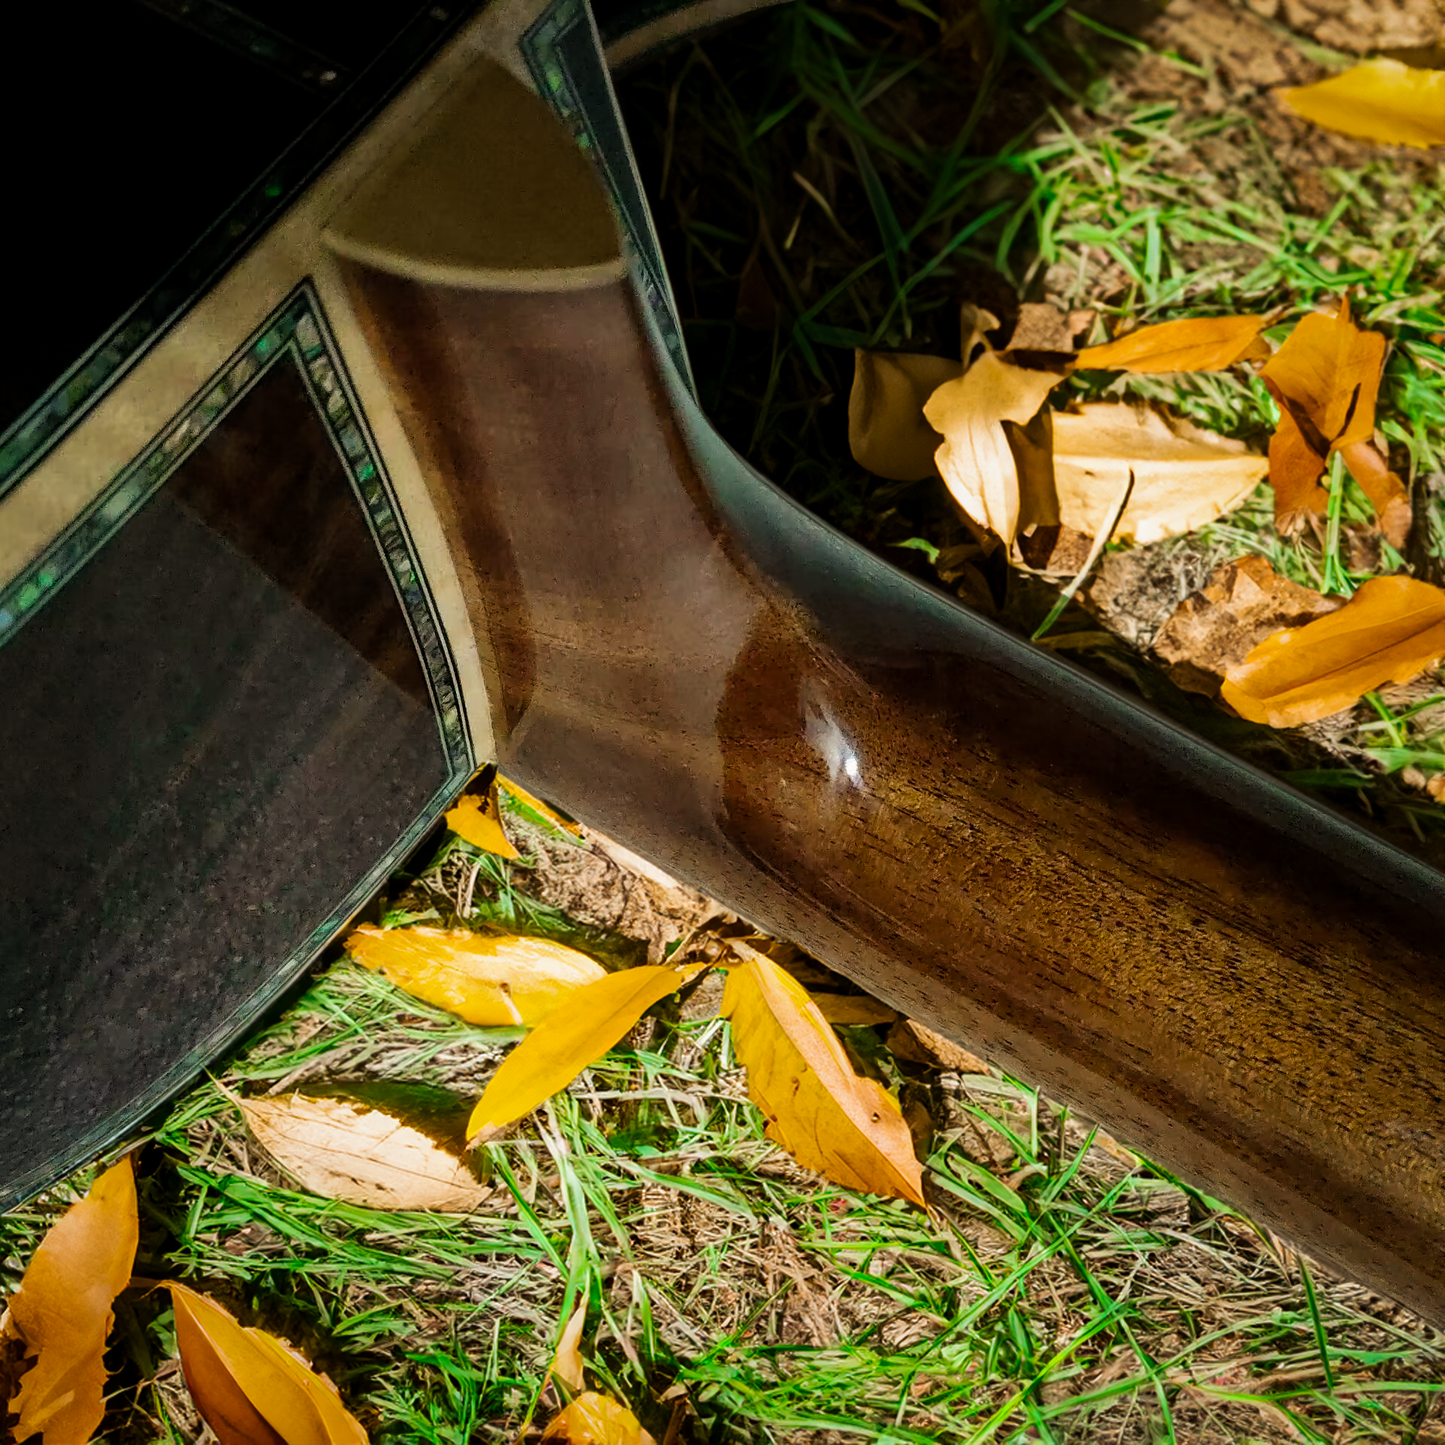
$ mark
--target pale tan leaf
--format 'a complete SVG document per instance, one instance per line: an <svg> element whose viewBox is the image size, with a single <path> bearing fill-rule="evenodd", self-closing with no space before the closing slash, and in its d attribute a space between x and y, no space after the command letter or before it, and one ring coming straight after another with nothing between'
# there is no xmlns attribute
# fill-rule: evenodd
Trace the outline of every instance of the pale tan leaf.
<svg viewBox="0 0 1445 1445"><path fill-rule="evenodd" d="M849 445L855 460L872 473L892 480L917 481L936 474L934 455L943 439L924 418L924 403L941 384L962 374L962 363L930 355L856 350L854 378L849 399Z"/></svg>
<svg viewBox="0 0 1445 1445"><path fill-rule="evenodd" d="M1169 667L1169 676L1180 688L1216 698L1229 668L1243 662L1252 649L1276 631L1301 626L1337 610L1344 601L1301 586L1274 572L1267 558L1252 554L1217 567L1204 588L1186 597L1155 636L1152 649Z"/></svg>
<svg viewBox="0 0 1445 1445"><path fill-rule="evenodd" d="M803 988L779 966L760 954L729 973L721 1013L732 1021L735 1054L747 1069L749 1096L767 1117L767 1133L806 1167L820 1171L832 1181L860 1191L907 1199L924 1207L921 1170L897 1101L876 1081L856 1075L837 1036Z"/></svg>
<svg viewBox="0 0 1445 1445"><path fill-rule="evenodd" d="M1003 422L1024 426L1034 418L1052 390L1064 377L1064 372L1020 367L991 351L985 351L959 379L947 381L931 394L923 410L929 425L945 437L935 456L937 468L960 506L969 516L1011 545L1020 528L1049 520L1044 517L1026 515L1021 498L1019 472Z"/></svg>
<svg viewBox="0 0 1445 1445"><path fill-rule="evenodd" d="M573 948L542 938L420 926L384 930L373 925L361 925L346 939L345 948L359 964L382 974L399 988L475 1024L489 1026L532 1026L539 1022L574 991L605 976L602 966Z"/></svg>
<svg viewBox="0 0 1445 1445"><path fill-rule="evenodd" d="M1445 71L1411 67L1392 59L1379 58L1367 61L1310 86L1280 91L1283 102L1307 121L1335 131L1373 141L1423 148L1445 144Z"/></svg>
<svg viewBox="0 0 1445 1445"><path fill-rule="evenodd" d="M505 834L501 823L497 776L493 771L484 797L471 793L464 794L444 816L448 828L473 846L510 860L518 859L521 855Z"/></svg>
<svg viewBox="0 0 1445 1445"><path fill-rule="evenodd" d="M131 1279L138 1240L136 1191L131 1160L128 1155L97 1178L83 1199L74 1205L52 1226L34 1253L6 1313L5 1332L22 1343L29 1364L8 1407L20 1418L13 1437L18 1444L40 1433L45 1445L87 1445L104 1415L104 1350L113 1319L113 1301Z"/></svg>
<svg viewBox="0 0 1445 1445"><path fill-rule="evenodd" d="M580 1396L556 1415L541 1436L543 1442L555 1442L559 1445L656 1445L631 1411L610 1397L590 1392Z"/></svg>
<svg viewBox="0 0 1445 1445"><path fill-rule="evenodd" d="M466 1132L470 1143L484 1142L543 1103L614 1047L652 1005L678 988L692 973L665 966L646 965L607 975L581 989L523 1040L501 1064L473 1111Z"/></svg>
<svg viewBox="0 0 1445 1445"><path fill-rule="evenodd" d="M585 1299L575 1310L562 1332L551 1366L551 1372L575 1394L585 1391L584 1363L580 1350L580 1342L587 1316L587 1304Z"/></svg>
<svg viewBox="0 0 1445 1445"><path fill-rule="evenodd" d="M276 1099L253 1099L240 1102L244 1117L256 1139L282 1169L318 1195L383 1210L422 1210L463 1213L475 1208L491 1192L479 1183L458 1157L440 1146L425 1134L384 1110L339 1097L309 1097L299 1093Z"/></svg>
<svg viewBox="0 0 1445 1445"><path fill-rule="evenodd" d="M1445 657L1445 591L1406 576L1369 579L1341 609L1299 628L1275 633L1253 649L1243 662L1229 669L1221 697L1242 716L1277 727L1297 726L1336 713L1387 682L1406 683Z"/></svg>
<svg viewBox="0 0 1445 1445"><path fill-rule="evenodd" d="M1055 483L1062 525L1095 538L1131 471L1136 481L1114 536L1144 544L1187 532L1233 510L1245 500L1268 472L1268 459L1251 452L1245 444L1197 428L1186 421L1122 403L1097 402L1084 405L1076 412L1056 412L1053 418Z"/></svg>
<svg viewBox="0 0 1445 1445"><path fill-rule="evenodd" d="M197 1409L223 1445L366 1445L366 1433L344 1406L332 1381L314 1372L304 1358L281 1341L259 1329L243 1327L221 1305L177 1282L168 1283L175 1309L177 1345L187 1386Z"/></svg>
<svg viewBox="0 0 1445 1445"><path fill-rule="evenodd" d="M1076 366L1091 369L1121 369L1136 373L1166 373L1224 369L1243 360L1263 360L1271 354L1268 345L1259 334L1270 318L1264 314L1183 319L1144 327L1108 343L1084 349L1077 354Z"/></svg>

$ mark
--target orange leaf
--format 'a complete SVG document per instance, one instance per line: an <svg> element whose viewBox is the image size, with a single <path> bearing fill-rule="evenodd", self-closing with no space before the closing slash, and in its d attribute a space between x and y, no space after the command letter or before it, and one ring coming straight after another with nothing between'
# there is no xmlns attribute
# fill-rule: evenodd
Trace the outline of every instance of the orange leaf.
<svg viewBox="0 0 1445 1445"><path fill-rule="evenodd" d="M875 1080L857 1076L839 1040L803 987L772 960L756 953L729 973L720 1014L732 1021L735 1054L747 1069L749 1096L768 1118L767 1133L806 1167L820 1171L833 1182L865 1192L907 1199L924 1208L921 1168L913 1152L912 1138L896 1100Z"/></svg>
<svg viewBox="0 0 1445 1445"><path fill-rule="evenodd" d="M1404 484L1400 478L1389 469L1388 463L1373 440L1349 443L1339 448L1345 464L1370 501L1377 516L1379 527L1386 540L1397 549L1404 545L1412 520L1411 508Z"/></svg>
<svg viewBox="0 0 1445 1445"><path fill-rule="evenodd" d="M1241 361L1265 359L1270 355L1268 344L1258 335L1270 319L1262 314L1176 320L1146 327L1106 344L1087 348L1077 354L1076 365L1088 369L1121 369L1137 373L1156 373L1222 370Z"/></svg>
<svg viewBox="0 0 1445 1445"><path fill-rule="evenodd" d="M1275 495L1275 524L1281 534L1287 535L1301 528L1307 513L1323 514L1327 510L1328 492L1319 484L1326 465L1326 457L1307 440L1291 412L1281 405L1279 420L1269 446L1269 479Z"/></svg>
<svg viewBox="0 0 1445 1445"><path fill-rule="evenodd" d="M113 1319L113 1302L131 1278L138 1239L136 1191L129 1155L99 1176L84 1197L61 1217L38 1246L3 1323L5 1334L23 1341L31 1364L8 1407L20 1417L13 1438L19 1443L40 1432L46 1445L87 1445L103 1417L104 1349Z"/></svg>
<svg viewBox="0 0 1445 1445"><path fill-rule="evenodd" d="M1251 650L1242 663L1229 667L1221 695L1241 716L1276 727L1297 726L1340 711L1383 684L1407 682L1445 657L1445 591L1408 577L1396 576L1367 580L1343 607L1302 627L1278 632Z"/></svg>
<svg viewBox="0 0 1445 1445"><path fill-rule="evenodd" d="M465 793L444 816L448 828L473 846L510 860L518 859L521 855L507 837L501 825L497 775L493 769L485 797Z"/></svg>
<svg viewBox="0 0 1445 1445"><path fill-rule="evenodd" d="M1387 144L1401 144L1422 148L1445 144L1445 71L1410 67L1394 59L1372 59L1313 85L1281 91L1281 100L1303 118L1328 129Z"/></svg>
<svg viewBox="0 0 1445 1445"><path fill-rule="evenodd" d="M538 1023L570 993L606 976L601 966L579 951L541 937L478 934L466 929L445 930L421 926L384 930L372 925L361 925L346 939L345 948L363 966L381 973L399 988L475 1024L486 1026L531 1026Z"/></svg>
<svg viewBox="0 0 1445 1445"><path fill-rule="evenodd" d="M366 1445L367 1434L344 1406L332 1381L314 1372L304 1358L281 1341L259 1329L243 1327L221 1305L177 1282L167 1283L174 1303L177 1341L184 1377L197 1409L223 1445Z"/></svg>
<svg viewBox="0 0 1445 1445"><path fill-rule="evenodd" d="M963 374L963 364L933 355L855 351L855 373L849 399L849 445L855 461L874 474L891 480L914 481L936 475L935 454L943 439L924 416L924 404L940 385Z"/></svg>
<svg viewBox="0 0 1445 1445"><path fill-rule="evenodd" d="M590 1392L580 1396L552 1419L540 1439L545 1442L557 1442L561 1445L654 1445L653 1438L646 1432L632 1412L610 1397Z"/></svg>

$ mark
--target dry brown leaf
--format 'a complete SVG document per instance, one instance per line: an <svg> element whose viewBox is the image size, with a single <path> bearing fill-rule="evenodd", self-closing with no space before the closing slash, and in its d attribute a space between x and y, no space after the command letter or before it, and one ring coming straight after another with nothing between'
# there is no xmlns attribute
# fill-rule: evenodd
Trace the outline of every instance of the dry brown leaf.
<svg viewBox="0 0 1445 1445"><path fill-rule="evenodd" d="M959 1074L988 1074L988 1066L984 1059L914 1020L900 1020L890 1031L887 1038L888 1047L895 1057L911 1062L924 1064Z"/></svg>
<svg viewBox="0 0 1445 1445"><path fill-rule="evenodd" d="M580 989L515 1048L497 1070L474 1109L465 1131L470 1144L486 1142L569 1084L580 1073L618 1043L652 1005L676 990L699 970L645 965L608 975Z"/></svg>
<svg viewBox="0 0 1445 1445"><path fill-rule="evenodd" d="M1380 58L1365 61L1342 73L1309 86L1283 90L1279 94L1285 104L1304 119L1331 130L1377 142L1424 148L1445 144L1445 71L1410 67L1397 60Z"/></svg>
<svg viewBox="0 0 1445 1445"><path fill-rule="evenodd" d="M854 377L849 399L849 444L854 459L873 474L893 480L914 481L936 475L935 454L943 439L924 416L924 404L938 387L963 373L962 363L931 355L856 350Z"/></svg>
<svg viewBox="0 0 1445 1445"><path fill-rule="evenodd" d="M475 1024L495 1027L536 1025L574 991L605 976L602 966L578 951L546 939L505 934L487 935L460 928L447 930L420 926L384 930L373 925L361 925L346 939L345 948L362 966L378 971L403 990Z"/></svg>
<svg viewBox="0 0 1445 1445"><path fill-rule="evenodd" d="M1204 588L1184 599L1153 639L1153 650L1167 664L1170 678L1183 689L1217 698L1228 668L1242 662L1255 646L1282 629L1299 627L1339 609L1344 599L1326 596L1275 573L1267 558L1252 554L1222 565L1212 574Z"/></svg>
<svg viewBox="0 0 1445 1445"><path fill-rule="evenodd" d="M563 1382L575 1395L585 1391L584 1362L579 1347L587 1316L587 1304L585 1299L574 1311L563 1330L551 1366L551 1373Z"/></svg>
<svg viewBox="0 0 1445 1445"><path fill-rule="evenodd" d="M756 955L729 973L721 1013L732 1021L734 1050L747 1071L749 1096L767 1117L767 1134L806 1167L818 1170L835 1183L866 1192L907 1199L924 1208L921 1171L898 1103L878 1082L856 1075L839 1040L805 990L783 969L762 955Z"/></svg>
<svg viewBox="0 0 1445 1445"><path fill-rule="evenodd" d="M543 1442L556 1442L560 1445L656 1445L631 1411L610 1397L590 1392L580 1396L555 1416L540 1437Z"/></svg>
<svg viewBox="0 0 1445 1445"><path fill-rule="evenodd" d="M1365 490L1390 538L1403 540L1409 521L1403 486L1374 446L1375 411L1386 351L1385 336L1357 328L1345 298L1333 316L1315 313L1303 318L1260 374L1282 412L1270 449L1270 478L1276 497L1276 525L1285 534L1298 528L1307 512L1323 513L1328 497L1319 482L1333 450L1340 451Z"/></svg>
<svg viewBox="0 0 1445 1445"><path fill-rule="evenodd" d="M1075 412L1056 412L1053 417L1055 482L1061 525L1095 538L1132 470L1136 482L1114 536L1145 544L1189 531L1233 510L1247 498L1268 471L1268 460L1249 451L1246 445L1196 427L1186 421L1123 403L1088 403Z"/></svg>
<svg viewBox="0 0 1445 1445"><path fill-rule="evenodd" d="M138 1241L136 1190L131 1160L128 1155L99 1176L85 1195L54 1224L39 1244L0 1325L0 1333L24 1345L26 1366L7 1408L20 1417L12 1438L18 1444L40 1433L45 1445L87 1445L104 1416L104 1350L113 1319L113 1300L130 1282Z"/></svg>
<svg viewBox="0 0 1445 1445"><path fill-rule="evenodd" d="M468 1213L489 1194L459 1158L424 1133L385 1110L345 1098L313 1097L298 1093L284 1098L243 1100L240 1106L254 1137L281 1168L314 1194L377 1209Z"/></svg>
<svg viewBox="0 0 1445 1445"><path fill-rule="evenodd" d="M939 386L928 399L923 410L929 425L946 438L935 454L935 464L959 505L972 519L1012 545L1019 530L1061 520L1047 511L1051 497L1037 498L1031 487L1024 491L1020 484L1035 479L1031 467L1021 474L1004 422L1025 426L1033 420L1054 387L1065 378L1064 371L1027 368L1013 364L1005 356L986 350L962 375Z"/></svg>
<svg viewBox="0 0 1445 1445"><path fill-rule="evenodd" d="M1297 629L1279 631L1251 650L1243 662L1229 669L1221 697L1241 716L1276 727L1295 727L1336 713L1387 682L1405 683L1436 664L1445 653L1445 591L1410 577L1371 578L1337 611Z"/></svg>
<svg viewBox="0 0 1445 1445"><path fill-rule="evenodd" d="M1263 315L1181 319L1141 328L1108 343L1084 349L1077 354L1076 366L1091 369L1120 369L1136 373L1165 373L1224 369L1241 361L1266 359L1272 353L1259 333L1271 318Z"/></svg>
<svg viewBox="0 0 1445 1445"><path fill-rule="evenodd" d="M302 1356L265 1331L243 1327L224 1308L180 1283L169 1282L175 1312L176 1334L184 1378L197 1409L222 1445L366 1445L367 1435L346 1409L331 1381L313 1371Z"/></svg>
<svg viewBox="0 0 1445 1445"><path fill-rule="evenodd" d="M473 846L510 860L517 860L521 855L507 837L501 824L497 774L492 767L484 795L465 793L444 816L448 828Z"/></svg>

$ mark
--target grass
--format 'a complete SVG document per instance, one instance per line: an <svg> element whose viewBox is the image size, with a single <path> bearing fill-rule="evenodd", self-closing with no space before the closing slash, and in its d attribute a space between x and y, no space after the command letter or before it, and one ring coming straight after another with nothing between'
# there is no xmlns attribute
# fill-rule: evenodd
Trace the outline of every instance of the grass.
<svg viewBox="0 0 1445 1445"><path fill-rule="evenodd" d="M378 976L339 957L288 1008L140 1137L141 1278L182 1277L306 1351L336 1382L374 1439L454 1444L525 1436L557 1407L543 1380L563 1320L585 1306L584 1352L598 1385L630 1403L656 1437L699 1441L1062 1442L1427 1441L1426 1420L1444 1420L1445 1336L1355 1286L1328 1277L1222 1204L1137 1157L1015 1079L887 1060L906 1101L924 1107L933 1127L925 1174L931 1213L838 1188L801 1169L765 1138L710 987L658 1013L509 1138L485 1151L490 1197L468 1217L368 1210L299 1191L247 1137L233 1101L303 1083L408 1080L475 1095L517 1033L473 1027L398 992ZM199 1427L174 1366L174 1324L163 1293L124 1295L108 1363L115 1372L107 1441L196 1441ZM0 1221L0 1278L10 1291L45 1228L92 1177L87 1171ZM535 899L538 875L527 864L484 860L492 881L474 891L474 924ZM452 840L417 878L395 878L380 906L452 889L451 875L481 859ZM849 1040L884 1058L883 1027L848 1030ZM563 931L554 910L534 914Z"/></svg>
<svg viewBox="0 0 1445 1445"><path fill-rule="evenodd" d="M1194 729L1387 830L1398 844L1445 862L1445 820L1422 786L1442 750L1441 713L1411 713L1413 692L1384 694L1419 761L1414 773L1386 772L1372 746L1377 709L1363 702L1344 725L1277 732L1235 720L1173 689L1146 656L1153 630L1220 563L1256 551L1298 584L1347 594L1361 579L1407 566L1426 580L1445 583L1445 273L1438 260L1445 223L1445 175L1417 156L1356 146L1308 177L1289 168L1270 101L1189 58L1122 33L1082 5L1006 0L964 11L875 7L839 0L823 8L798 3L642 68L618 87L679 297L703 406L735 448L810 508L900 566L1031 638L1054 607L1059 587L1008 570L1000 556L958 561L971 542L939 482L887 483L858 468L848 451L846 414L854 347L958 353L958 302L969 299L1005 317L1021 298L1094 311L1094 340L1119 323L1278 308L1277 342L1299 316L1349 290L1356 318L1392 340L1378 413L1393 463L1420 500L1406 558L1384 545L1357 563L1350 550L1366 540L1373 514L1353 480L1342 478L1333 526L1286 539L1275 532L1268 484L1228 518L1149 548L1136 548L1158 611L1136 641L1072 603L1045 641L1051 648L1141 694ZM1055 391L1054 404L1127 396L1166 404L1197 424L1264 449L1278 413L1261 381L1240 371L1170 378L1081 372ZM1273 28L1310 59L1348 60ZM1299 203L1306 180L1325 198L1314 211Z"/></svg>

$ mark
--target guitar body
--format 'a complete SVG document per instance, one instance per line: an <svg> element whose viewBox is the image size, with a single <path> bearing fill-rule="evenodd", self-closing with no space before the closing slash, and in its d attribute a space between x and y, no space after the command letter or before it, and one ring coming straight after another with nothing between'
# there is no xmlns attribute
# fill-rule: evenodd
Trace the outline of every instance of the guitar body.
<svg viewBox="0 0 1445 1445"><path fill-rule="evenodd" d="M13 467L0 506L0 668L7 758L20 759L5 810L4 1062L0 1064L0 1192L22 1198L109 1143L243 1033L353 915L479 764L495 757L518 780L857 979L889 1002L1086 1110L1114 1133L1362 1280L1437 1318L1445 1279L1445 978L1439 959L1445 888L1436 872L886 565L803 512L721 443L694 401L676 314L591 17L580 5L519 0L466 18L201 294ZM600 15L618 61L737 11L704 6L627 25Z"/></svg>

